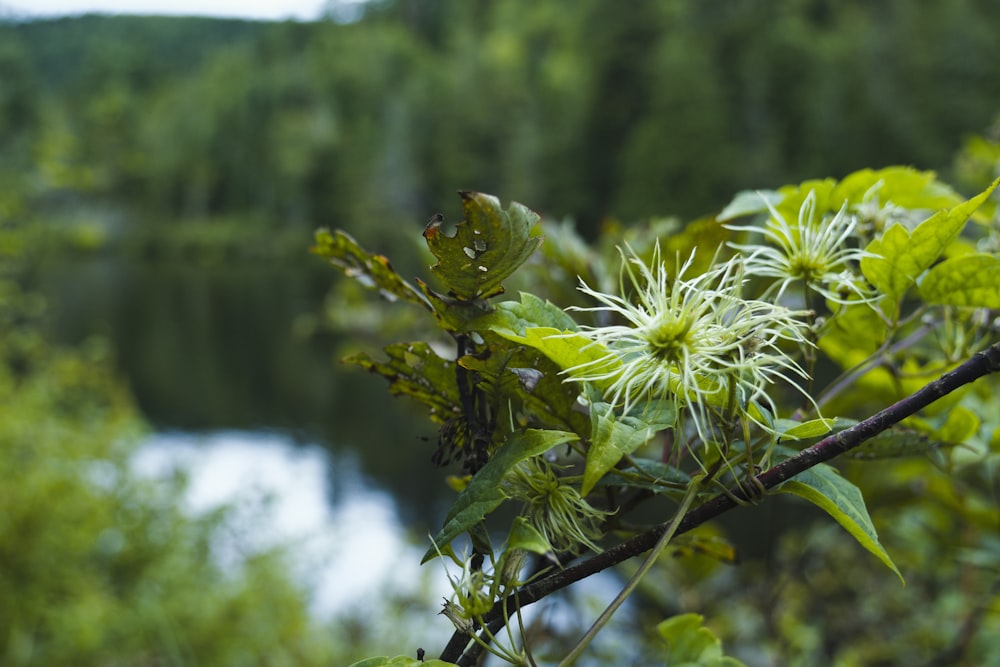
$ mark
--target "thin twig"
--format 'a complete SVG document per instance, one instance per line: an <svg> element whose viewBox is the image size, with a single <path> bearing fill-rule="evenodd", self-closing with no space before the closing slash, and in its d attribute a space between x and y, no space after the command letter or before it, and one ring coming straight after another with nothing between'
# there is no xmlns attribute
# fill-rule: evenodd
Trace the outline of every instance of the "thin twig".
<svg viewBox="0 0 1000 667"><path fill-rule="evenodd" d="M959 388L989 374L1000 371L1000 342L971 357L953 370L926 385L916 392L853 426L828 437L756 476L763 489L772 489L796 475L818 464L832 459L854 448ZM542 599L552 593L649 550L655 545L669 526L663 524L633 537L589 559L525 586L517 592L517 602L511 597L497 602L484 618L489 629L503 626L503 608L522 607ZM738 506L740 502L751 500L749 494L737 486L688 512L676 528L676 535L682 534ZM465 651L471 637L457 630L441 656L441 660L455 663L462 667L472 667L480 654L474 646Z"/></svg>

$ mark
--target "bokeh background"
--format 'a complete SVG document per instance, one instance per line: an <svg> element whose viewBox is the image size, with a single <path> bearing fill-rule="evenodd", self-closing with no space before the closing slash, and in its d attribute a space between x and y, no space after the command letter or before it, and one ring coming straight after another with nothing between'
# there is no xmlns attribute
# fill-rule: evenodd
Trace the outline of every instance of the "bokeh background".
<svg viewBox="0 0 1000 667"><path fill-rule="evenodd" d="M373 653L408 653L449 633L443 617L427 636L443 576L409 571L403 583L383 573L421 552L406 545L436 529L452 495L429 462L435 432L409 405L387 397L379 380L337 365L339 356L398 336L408 323L389 320L307 250L316 226L340 227L387 256L405 276L425 273L429 260L419 244L423 223L434 214L459 219L459 188L518 201L593 238L612 220L630 226L673 215L684 221L719 211L736 192L899 163L932 170L962 186L961 156L988 144L1000 111L1000 6L994 0L778 0L619 2L600 0L374 0L332 5L314 21L253 21L199 17L95 15L40 19L8 11L0 22L0 222L3 226L3 470L0 535L0 661L6 664L343 664ZM254 491L239 462L251 457L268 470L293 470L289 481ZM319 467L318 498L282 510L282 498ZM292 541L259 539L268 511L275 534L312 512ZM343 593L359 569L388 562L369 587ZM220 506L210 490L230 486L243 504ZM747 664L780 664L747 648ZM329 605L316 612L317 571ZM364 533L381 524L389 536Z"/></svg>

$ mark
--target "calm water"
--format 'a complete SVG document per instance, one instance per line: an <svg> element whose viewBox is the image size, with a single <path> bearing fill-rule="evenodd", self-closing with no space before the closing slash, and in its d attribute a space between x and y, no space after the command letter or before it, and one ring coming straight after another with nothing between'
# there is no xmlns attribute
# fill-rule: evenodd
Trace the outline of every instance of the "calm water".
<svg viewBox="0 0 1000 667"><path fill-rule="evenodd" d="M220 545L223 556L282 542L294 544L296 575L315 593L314 609L323 616L342 611L374 613L381 590L424 596L443 642L449 633L448 621L435 615L440 598L450 592L441 567L419 567L427 535L436 532L453 495L429 462L434 430L415 407L388 396L382 380L336 362L343 342L331 334L302 336L303 324L320 312L329 285L341 277L318 262L299 266L205 266L92 258L39 265L30 283L47 297L53 337L72 344L97 335L108 341L119 369L156 432L139 451L134 464L145 475L164 475L178 467L190 470L189 509L197 514L225 502L237 503L237 519L246 526L231 545Z"/></svg>
<svg viewBox="0 0 1000 667"><path fill-rule="evenodd" d="M316 444L331 453L335 462L354 461L352 475L390 494L405 523L422 535L437 528L452 495L429 463L434 429L415 406L388 396L383 380L337 362L343 342L331 334L301 336L302 324L319 314L329 285L341 277L317 261L307 257L300 266L271 266L252 263L216 266L90 258L42 265L32 280L49 301L54 337L70 344L98 334L110 342L118 365L148 420L161 432L212 433L222 431L279 435L291 442ZM344 501L342 486L332 485L327 495L333 504Z"/></svg>

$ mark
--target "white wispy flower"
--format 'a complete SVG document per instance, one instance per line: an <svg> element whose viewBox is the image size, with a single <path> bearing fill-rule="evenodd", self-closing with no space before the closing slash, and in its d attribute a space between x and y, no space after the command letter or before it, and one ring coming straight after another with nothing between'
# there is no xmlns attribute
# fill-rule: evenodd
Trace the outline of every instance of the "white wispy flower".
<svg viewBox="0 0 1000 667"><path fill-rule="evenodd" d="M863 258L871 254L851 245L858 219L847 211L847 203L832 217L815 214L816 202L815 191L810 191L800 206L797 224L791 224L765 199L771 216L763 226L740 227L727 225L726 229L758 232L765 237L768 245L748 245L728 244L733 248L746 254L745 267L746 274L779 279L763 295L779 301L790 285L800 282L834 303L846 303L857 300L870 301L874 297L864 281L853 268Z"/></svg>
<svg viewBox="0 0 1000 667"><path fill-rule="evenodd" d="M581 327L580 334L608 349L607 355L565 370L568 381L592 382L603 388L607 399L627 412L639 401L662 399L674 401L678 421L689 416L699 437L707 446L723 420L731 420L735 413L746 415L750 400L756 399L776 411L766 387L779 380L798 388L795 378L807 378L806 372L782 349L781 344L808 345L808 311L795 311L767 302L742 298L743 260L738 256L695 277L684 278L694 259L694 252L672 279L656 245L650 267L628 247L628 254L619 248L622 258L621 293L630 297L599 292L582 281L579 289L603 305L573 310L604 312L620 317L626 323L600 327Z"/></svg>

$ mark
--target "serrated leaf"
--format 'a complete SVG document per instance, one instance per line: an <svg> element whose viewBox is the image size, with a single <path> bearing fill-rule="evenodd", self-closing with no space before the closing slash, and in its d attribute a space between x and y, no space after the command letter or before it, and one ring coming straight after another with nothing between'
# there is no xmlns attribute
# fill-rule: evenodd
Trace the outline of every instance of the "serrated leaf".
<svg viewBox="0 0 1000 667"><path fill-rule="evenodd" d="M911 233L901 224L891 225L880 237L871 241L865 249L866 255L860 260L860 267L866 279L880 291L898 302L901 296L915 281L917 276L923 269L907 253L911 243Z"/></svg>
<svg viewBox="0 0 1000 667"><path fill-rule="evenodd" d="M861 269L867 279L885 294L898 302L910 286L916 283L919 276L941 257L945 250L958 236L968 219L990 195L1000 181L998 178L986 191L950 209L941 210L919 224L911 233L901 224L895 224L886 229L882 236L872 241L866 249L868 256L861 259Z"/></svg>
<svg viewBox="0 0 1000 667"><path fill-rule="evenodd" d="M574 433L546 430L529 429L512 435L506 442L475 475L456 500L448 514L443 528L433 539L433 545L424 555L422 563L432 559L438 555L438 549L442 549L458 536L478 525L490 513L503 503L506 497L501 487L501 482L509 470L520 461L544 453L553 447L578 439Z"/></svg>
<svg viewBox="0 0 1000 667"><path fill-rule="evenodd" d="M382 297L393 302L399 298L419 304L429 309L430 305L419 290L401 278L395 271L385 256L367 252L348 233L338 230L332 233L327 229L318 229L315 234L315 244L309 251L327 260L347 276L356 280L366 287L377 290Z"/></svg>
<svg viewBox="0 0 1000 667"><path fill-rule="evenodd" d="M866 549L880 560L889 568L905 583L901 574L879 541L860 490L853 484L838 473L833 467L821 463L797 475L777 487L778 492L793 494L811 502L829 514Z"/></svg>
<svg viewBox="0 0 1000 667"><path fill-rule="evenodd" d="M986 254L972 254L959 256L948 259L930 269L919 284L918 293L927 303L946 305L993 308L1000 308L1000 257Z"/></svg>
<svg viewBox="0 0 1000 667"><path fill-rule="evenodd" d="M443 282L454 297L468 301L487 298L503 292L501 283L526 261L543 240L534 228L539 219L538 215L526 207L515 202L506 211L502 209L498 199L490 195L472 192L460 192L465 220L457 225L455 235L450 237L442 233L440 221L433 221L424 229L424 236L430 250L438 261L431 269Z"/></svg>
<svg viewBox="0 0 1000 667"><path fill-rule="evenodd" d="M426 661L420 660L406 656L397 656L395 657L382 656L369 658L354 663L349 667L455 667L455 663L446 662L436 659Z"/></svg>
<svg viewBox="0 0 1000 667"><path fill-rule="evenodd" d="M673 408L668 401L658 401L649 406L643 417L627 416L617 417L612 406L606 403L591 403L591 416L592 428L581 490L581 494L585 496L592 490L599 480L621 460L623 456L631 453L646 442L656 433L670 427L674 423Z"/></svg>
<svg viewBox="0 0 1000 667"><path fill-rule="evenodd" d="M768 204L775 205L781 201L782 197L778 192L760 190L754 191L748 190L739 192L727 206L715 218L720 221L727 221L732 219L765 213L769 211Z"/></svg>
<svg viewBox="0 0 1000 667"><path fill-rule="evenodd" d="M438 356L428 344L423 342L408 343L395 343L385 348L388 360L383 362L374 360L364 353L347 356L341 361L358 365L370 372L383 376L389 381L390 394L410 396L430 408L430 418L437 423L442 423L460 412L460 401L455 380L455 363Z"/></svg>

